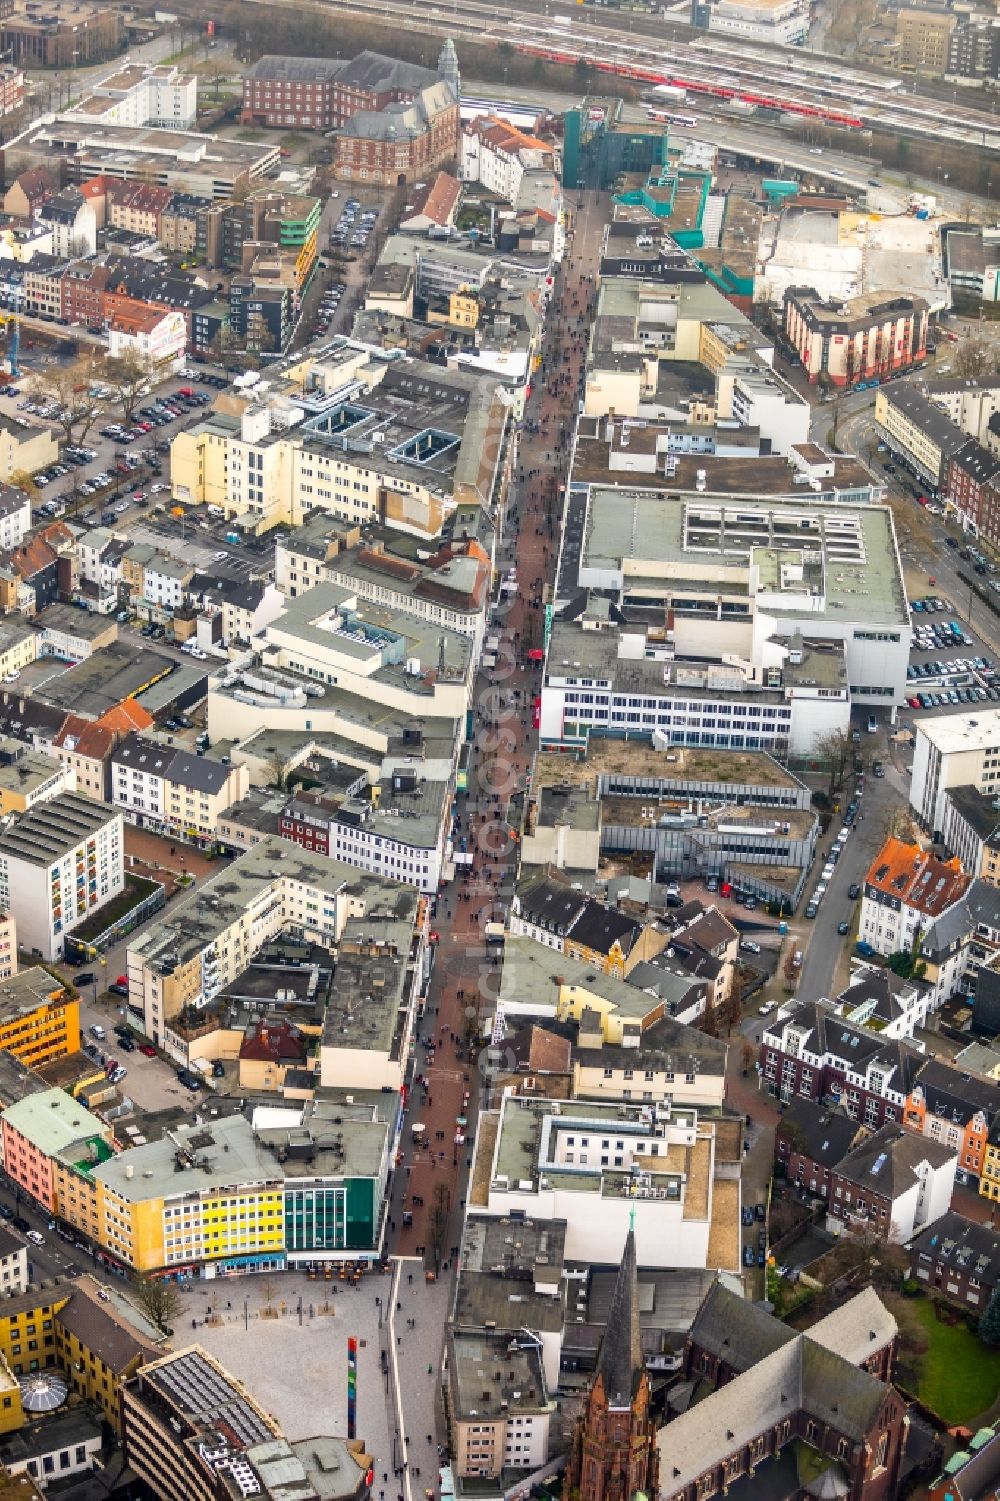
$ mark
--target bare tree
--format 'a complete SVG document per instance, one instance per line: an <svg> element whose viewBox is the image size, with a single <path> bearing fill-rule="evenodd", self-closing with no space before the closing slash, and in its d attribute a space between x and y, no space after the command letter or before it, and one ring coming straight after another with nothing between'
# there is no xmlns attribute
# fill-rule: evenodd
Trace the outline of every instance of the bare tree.
<svg viewBox="0 0 1000 1501"><path fill-rule="evenodd" d="M172 1333L172 1324L182 1305L177 1285L164 1279L137 1273L133 1279L132 1287L137 1303L156 1328L166 1335Z"/></svg>
<svg viewBox="0 0 1000 1501"><path fill-rule="evenodd" d="M105 383L114 389L124 421L128 424L140 399L150 392L156 369L155 362L145 356L132 345L119 354L106 360L102 368L102 377Z"/></svg>
<svg viewBox="0 0 1000 1501"><path fill-rule="evenodd" d="M914 842L915 833L913 821L908 808L902 805L895 805L886 809L881 822L881 831L883 840L891 837L908 842Z"/></svg>
<svg viewBox="0 0 1000 1501"><path fill-rule="evenodd" d="M813 752L816 759L826 764L829 770L828 796L832 798L843 784L848 760L851 750L851 744L847 731L833 730L816 739Z"/></svg>
<svg viewBox="0 0 1000 1501"><path fill-rule="evenodd" d="M28 388L31 394L57 407L56 421L62 430L66 445L82 442L93 425L105 410L105 403L94 395L94 373L91 356L83 356L67 364L50 366L32 376Z"/></svg>
<svg viewBox="0 0 1000 1501"><path fill-rule="evenodd" d="M996 352L991 342L980 336L969 336L960 342L953 353L951 362L954 374L961 379L979 379L990 375L996 371L998 362Z"/></svg>
<svg viewBox="0 0 1000 1501"><path fill-rule="evenodd" d="M283 791L287 791L290 768L290 759L276 748L267 759L268 786Z"/></svg>
<svg viewBox="0 0 1000 1501"><path fill-rule="evenodd" d="M451 1202L450 1190L445 1182L437 1182L434 1191L434 1201L430 1212L428 1224L429 1237L437 1256L441 1254L445 1237Z"/></svg>

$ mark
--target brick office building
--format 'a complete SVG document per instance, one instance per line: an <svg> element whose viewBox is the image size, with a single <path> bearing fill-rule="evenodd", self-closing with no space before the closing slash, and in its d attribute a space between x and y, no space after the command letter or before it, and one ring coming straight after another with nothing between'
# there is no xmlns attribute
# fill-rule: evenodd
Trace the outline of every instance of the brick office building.
<svg viewBox="0 0 1000 1501"><path fill-rule="evenodd" d="M457 156L460 126L459 104L451 85L444 79L421 90L409 104L395 104L379 112L363 111L358 113L334 136L334 173L340 180L393 186L418 180L435 168Z"/></svg>
<svg viewBox="0 0 1000 1501"><path fill-rule="evenodd" d="M244 79L242 115L244 122L269 126L332 130L344 125L359 111L382 111L392 104L409 102L423 89L435 83L440 75L429 69L367 50L351 60L266 55L257 61Z"/></svg>
<svg viewBox="0 0 1000 1501"><path fill-rule="evenodd" d="M1000 485L1000 457L992 453L971 436L958 450L950 454L946 461L942 493L943 499L954 503L964 520L972 522L980 535L995 540L996 527L987 517Z"/></svg>

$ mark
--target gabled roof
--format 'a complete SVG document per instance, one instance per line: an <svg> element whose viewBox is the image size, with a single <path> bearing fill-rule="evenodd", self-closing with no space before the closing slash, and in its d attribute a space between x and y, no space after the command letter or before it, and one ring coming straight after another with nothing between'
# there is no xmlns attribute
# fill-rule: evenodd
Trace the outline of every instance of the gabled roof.
<svg viewBox="0 0 1000 1501"><path fill-rule="evenodd" d="M933 1169L944 1168L949 1161L957 1161L956 1150L897 1125L891 1124L883 1127L851 1149L836 1167L836 1174L857 1186L891 1201L899 1199L919 1181L918 1169L926 1163Z"/></svg>
<svg viewBox="0 0 1000 1501"><path fill-rule="evenodd" d="M528 884L518 892L520 911L523 918L553 931L569 932L588 900L586 894L575 890L564 882L542 878Z"/></svg>
<svg viewBox="0 0 1000 1501"><path fill-rule="evenodd" d="M16 184L30 202L36 202L41 198L57 191L59 185L57 176L48 168L43 165L28 169L16 178Z"/></svg>
<svg viewBox="0 0 1000 1501"><path fill-rule="evenodd" d="M587 948L607 957L617 944L624 956L628 956L643 931L642 925L625 914L594 900L588 900L574 922L566 936L569 941Z"/></svg>
<svg viewBox="0 0 1000 1501"><path fill-rule="evenodd" d="M864 1128L843 1113L796 1095L789 1102L778 1124L778 1135L788 1140L794 1150L825 1168L832 1168L842 1160Z"/></svg>
<svg viewBox="0 0 1000 1501"><path fill-rule="evenodd" d="M678 930L678 937L696 945L710 954L717 948L724 948L738 938L738 929L714 906L705 907L684 926Z"/></svg>
<svg viewBox="0 0 1000 1501"><path fill-rule="evenodd" d="M931 918L937 917L961 897L971 883L971 877L964 872L958 859L941 860L925 851L920 845L890 836L872 862L865 882L879 892Z"/></svg>
<svg viewBox="0 0 1000 1501"><path fill-rule="evenodd" d="M146 709L133 698L128 698L105 712L96 722L100 726L113 730L125 732L147 730L156 722Z"/></svg>
<svg viewBox="0 0 1000 1501"><path fill-rule="evenodd" d="M805 1033L804 1050L829 1058L832 1065L847 1071L864 1074L869 1067L876 1066L886 1078L887 1088L906 1096L926 1061L925 1055L906 1042L889 1038L846 1020L828 1003L812 1002L795 1005L787 1015L765 1025L765 1031L782 1039L791 1030Z"/></svg>
<svg viewBox="0 0 1000 1501"><path fill-rule="evenodd" d="M82 1344L118 1376L127 1375L138 1361L155 1359L161 1352L145 1340L110 1304L99 1300L97 1296L97 1285L91 1277L84 1275L74 1283L71 1298L55 1315L56 1326L79 1339Z"/></svg>
<svg viewBox="0 0 1000 1501"><path fill-rule="evenodd" d="M690 1331L693 1343L715 1351L740 1374L666 1424L658 1433L661 1489L668 1495L687 1486L717 1464L720 1456L742 1450L749 1441L801 1411L858 1443L868 1438L893 1390L826 1343L822 1326L800 1335L717 1284L706 1298L713 1327L703 1332L700 1313Z"/></svg>
<svg viewBox="0 0 1000 1501"><path fill-rule="evenodd" d="M968 1219L956 1211L950 1210L913 1238L912 1247L919 1253L931 1256L935 1260L974 1276L986 1285L995 1284L1000 1280L1000 1234L990 1226Z"/></svg>
<svg viewBox="0 0 1000 1501"><path fill-rule="evenodd" d="M115 730L100 722L88 721L74 714L68 714L52 743L58 748L94 760L104 761L113 749L117 738Z"/></svg>
<svg viewBox="0 0 1000 1501"><path fill-rule="evenodd" d="M549 1027L536 1023L530 1023L517 1031L503 1037L503 1050L505 1059L515 1067L529 1073L570 1075L572 1068L572 1043L569 1037Z"/></svg>
<svg viewBox="0 0 1000 1501"><path fill-rule="evenodd" d="M981 879L975 879L962 897L929 926L922 940L922 951L929 956L943 953L954 944L968 939L980 924L991 929L1000 930L1000 889Z"/></svg>
<svg viewBox="0 0 1000 1501"><path fill-rule="evenodd" d="M446 172L441 171L437 173L433 181L418 196L413 208L404 215L404 220L422 217L430 220L433 224L444 227L450 224L462 192L462 184L455 178Z"/></svg>
<svg viewBox="0 0 1000 1501"><path fill-rule="evenodd" d="M307 1053L306 1041L298 1029L284 1020L272 1023L263 1020L258 1022L252 1030L247 1033L240 1048L239 1059L279 1063L285 1062L300 1063L305 1060Z"/></svg>
<svg viewBox="0 0 1000 1501"><path fill-rule="evenodd" d="M922 1091L928 1112L959 1124L966 1124L978 1113L982 1113L990 1125L1000 1114L1000 1082L980 1077L953 1066L941 1059L932 1058L927 1061L915 1081L914 1092Z"/></svg>

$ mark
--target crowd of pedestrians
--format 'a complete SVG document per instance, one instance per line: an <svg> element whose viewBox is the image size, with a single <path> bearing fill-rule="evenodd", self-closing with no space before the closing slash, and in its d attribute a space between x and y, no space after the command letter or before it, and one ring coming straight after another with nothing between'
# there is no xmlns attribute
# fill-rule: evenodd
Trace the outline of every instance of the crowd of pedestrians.
<svg viewBox="0 0 1000 1501"><path fill-rule="evenodd" d="M439 891L432 923L436 939L434 968L415 1040L413 1078L409 1087L407 1125L397 1161L387 1242L391 1252L422 1258L424 1281L453 1274L472 1165L470 1145L481 1092L489 1087L484 1028L489 1022L501 958L484 940L487 924L502 923L516 871L519 800L527 789L537 738L535 717L545 639L545 609L552 597L576 420L583 398L589 326L595 303L597 232L583 245L572 225L567 231L567 253L552 286L540 349L541 358L522 417L501 528L502 541L517 587L495 607L488 629L502 637L497 669L480 675L473 702L473 740L465 791L457 796L452 837L471 857ZM409 1444L410 1490L435 1498L433 1463L417 1489L411 1483L421 1478ZM423 1338L417 1311L396 1328L400 1343Z"/></svg>

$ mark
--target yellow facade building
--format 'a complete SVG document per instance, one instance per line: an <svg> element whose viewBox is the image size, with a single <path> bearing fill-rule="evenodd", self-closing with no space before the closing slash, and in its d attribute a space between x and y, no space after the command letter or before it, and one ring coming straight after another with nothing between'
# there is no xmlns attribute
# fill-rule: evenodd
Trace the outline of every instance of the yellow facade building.
<svg viewBox="0 0 1000 1501"><path fill-rule="evenodd" d="M166 1269L185 1276L205 1264L206 1275L238 1269L247 1264L280 1266L283 1262L284 1232L283 1179L277 1159L261 1150L246 1120L238 1116L213 1122L206 1131L182 1130L111 1159L94 1170L100 1243L123 1264L138 1271Z"/></svg>
<svg viewBox="0 0 1000 1501"><path fill-rule="evenodd" d="M140 1367L159 1357L163 1338L150 1329L145 1334L117 1311L110 1299L102 1298L98 1283L88 1275L74 1281L71 1298L56 1312L54 1321L56 1362L68 1377L72 1391L83 1400L92 1402L100 1409L115 1432L121 1435L120 1388Z"/></svg>
<svg viewBox="0 0 1000 1501"><path fill-rule="evenodd" d="M36 966L19 973L15 972L0 979L0 1049L11 1052L23 1063L35 1066L80 1050L79 1002L44 968ZM13 918L0 919L0 975L8 956L16 968L16 942L4 943L6 924L13 925Z"/></svg>

